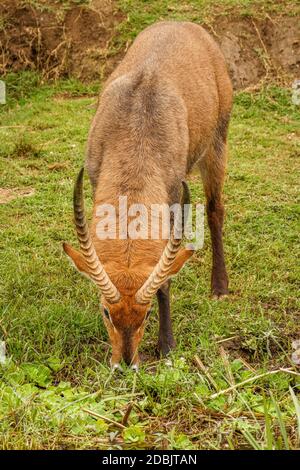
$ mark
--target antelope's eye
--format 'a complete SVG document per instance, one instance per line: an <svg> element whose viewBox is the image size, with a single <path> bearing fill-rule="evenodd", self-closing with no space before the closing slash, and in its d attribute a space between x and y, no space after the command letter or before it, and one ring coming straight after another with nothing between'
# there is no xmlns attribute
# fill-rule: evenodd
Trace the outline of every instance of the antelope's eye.
<svg viewBox="0 0 300 470"><path fill-rule="evenodd" d="M107 319L111 319L110 318L109 310L106 308L105 307L103 311L105 316Z"/></svg>

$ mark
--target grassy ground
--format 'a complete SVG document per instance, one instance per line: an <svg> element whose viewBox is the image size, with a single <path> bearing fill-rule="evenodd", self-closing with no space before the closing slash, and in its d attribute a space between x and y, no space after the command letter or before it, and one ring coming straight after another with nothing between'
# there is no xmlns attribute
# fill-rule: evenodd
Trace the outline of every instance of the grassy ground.
<svg viewBox="0 0 300 470"><path fill-rule="evenodd" d="M118 0L117 4L123 12L128 13L127 21L120 24L120 36L117 38L122 42L135 37L138 32L155 21L164 19L193 21L200 24L210 25L214 19L224 16L241 17L252 17L257 19L261 19L273 14L295 15L299 14L299 8L293 1L289 0L223 0L221 3L214 0L192 0L179 2L176 0L159 0L154 2L150 2L141 0Z"/></svg>
<svg viewBox="0 0 300 470"><path fill-rule="evenodd" d="M126 16L125 20L120 23L118 27L118 34L114 35L108 47L109 51L108 54L113 55L117 52L122 51L129 45L139 32L156 21L161 20L171 20L192 21L207 27L214 34L214 21L227 17L233 19L238 19L248 18L258 20L269 18L274 15L295 16L300 15L300 8L294 1L288 0L223 0L220 3L215 0L183 0L179 2L176 0L157 0L153 2L144 0L117 0L116 5ZM92 3L92 0L82 0L86 3ZM257 53L262 54L265 52L258 50Z"/></svg>
<svg viewBox="0 0 300 470"><path fill-rule="evenodd" d="M40 86L34 74L6 77L10 93L8 104L0 107L0 188L10 189L11 201L0 205L0 309L0 339L6 343L8 360L0 369L0 442L2 448L206 448L299 448L300 416L296 396L300 389L299 373L291 361L291 340L299 338L299 273L297 269L299 217L298 193L299 143L296 131L297 108L292 103L290 90L268 87L255 94L241 93L236 95L230 134L230 158L225 193L227 211L225 241L230 279L231 295L226 301L218 302L209 298L210 244L207 229L205 246L174 281L172 296L174 327L177 344L172 368L154 356L158 325L156 310L144 338L142 351L146 359L138 375L126 370L122 375L111 375L108 365L109 349L106 333L99 314L98 294L94 286L75 272L62 252L61 241L67 240L76 244L72 220L72 189L75 176L82 163L88 128L95 109L97 87L72 81ZM204 202L200 179L193 174L190 183L194 202ZM21 197L24 189L29 193L28 197ZM237 388L223 393L230 385Z"/></svg>

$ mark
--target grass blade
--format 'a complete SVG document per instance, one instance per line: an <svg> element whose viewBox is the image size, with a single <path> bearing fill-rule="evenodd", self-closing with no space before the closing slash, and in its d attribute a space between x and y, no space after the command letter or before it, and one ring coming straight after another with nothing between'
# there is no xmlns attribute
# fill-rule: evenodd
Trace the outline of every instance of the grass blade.
<svg viewBox="0 0 300 470"><path fill-rule="evenodd" d="M246 430L243 430L242 432L244 436L251 446L256 450L263 450L263 449L260 444L250 432Z"/></svg>
<svg viewBox="0 0 300 470"><path fill-rule="evenodd" d="M277 419L279 424L281 435L282 436L285 447L285 450L290 450L286 428L283 419L282 414L278 405L272 393L271 394L272 401L276 411Z"/></svg>
<svg viewBox="0 0 300 470"><path fill-rule="evenodd" d="M298 443L300 446L300 404L297 397L296 396L292 387L289 387L290 392L295 408L297 418L298 428Z"/></svg>
<svg viewBox="0 0 300 470"><path fill-rule="evenodd" d="M265 424L266 447L267 450L273 450L275 446L274 447L274 442L272 430L272 424L271 419L269 413L267 402L265 397L264 395L264 400L263 404L264 408Z"/></svg>

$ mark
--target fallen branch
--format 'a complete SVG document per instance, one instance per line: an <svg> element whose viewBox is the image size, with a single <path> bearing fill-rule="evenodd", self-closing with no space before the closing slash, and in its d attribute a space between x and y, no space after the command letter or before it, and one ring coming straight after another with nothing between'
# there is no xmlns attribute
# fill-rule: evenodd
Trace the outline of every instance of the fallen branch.
<svg viewBox="0 0 300 470"><path fill-rule="evenodd" d="M220 353L224 366L225 370L227 374L228 380L231 386L234 386L235 384L234 376L233 375L228 358L228 356L223 346L220 346Z"/></svg>
<svg viewBox="0 0 300 470"><path fill-rule="evenodd" d="M218 390L218 387L216 383L210 374L208 370L204 365L198 355L194 355L194 360L199 369L204 373L208 380L215 390Z"/></svg>
<svg viewBox="0 0 300 470"><path fill-rule="evenodd" d="M127 427L122 424L116 421L112 420L109 418L103 415L101 415L93 411L86 409L81 410L83 411L94 417L99 418L97 419L102 419L110 423L111 424L113 424L118 427L122 429L124 429Z"/></svg>
<svg viewBox="0 0 300 470"><path fill-rule="evenodd" d="M230 341L239 337L236 335L234 336L233 336L226 338L221 339L217 341L215 342L219 344L221 343Z"/></svg>
<svg viewBox="0 0 300 470"><path fill-rule="evenodd" d="M257 380L264 377L276 374L280 372L283 372L292 374L300 376L300 374L297 373L290 369L282 368L275 370L264 373L248 379L242 382L236 384L230 387L219 392L215 393L210 396L210 399L213 399L219 396L226 394L231 391L242 386Z"/></svg>
<svg viewBox="0 0 300 470"><path fill-rule="evenodd" d="M85 396L68 403L61 408L54 412L54 416L55 415L62 412L63 411L67 408L87 399L90 398L98 397L102 392L101 390L85 395ZM126 394L122 395L119 395L115 397L112 396L101 399L102 404L104 402L122 398L131 398L132 394ZM136 393L135 396L143 395L142 394L142 393Z"/></svg>

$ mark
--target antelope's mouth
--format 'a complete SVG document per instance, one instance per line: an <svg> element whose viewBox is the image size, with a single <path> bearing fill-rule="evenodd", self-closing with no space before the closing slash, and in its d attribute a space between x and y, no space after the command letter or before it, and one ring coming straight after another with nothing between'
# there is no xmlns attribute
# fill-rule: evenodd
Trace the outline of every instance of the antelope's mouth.
<svg viewBox="0 0 300 470"><path fill-rule="evenodd" d="M123 340L122 357L124 361L127 366L132 366L136 364L138 360L138 352L137 354L138 345L134 345L132 339L133 334L132 334L131 330L130 332L126 331L123 335Z"/></svg>

